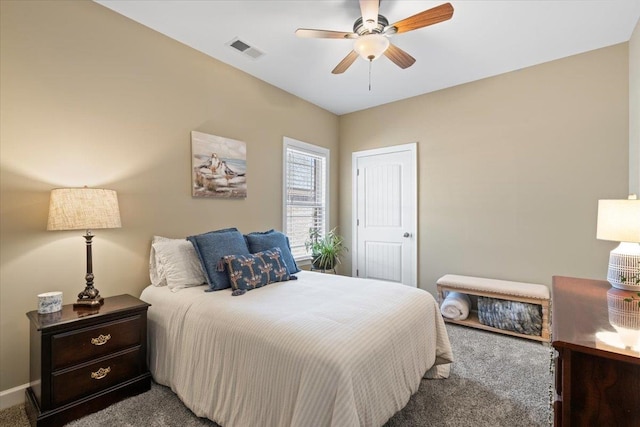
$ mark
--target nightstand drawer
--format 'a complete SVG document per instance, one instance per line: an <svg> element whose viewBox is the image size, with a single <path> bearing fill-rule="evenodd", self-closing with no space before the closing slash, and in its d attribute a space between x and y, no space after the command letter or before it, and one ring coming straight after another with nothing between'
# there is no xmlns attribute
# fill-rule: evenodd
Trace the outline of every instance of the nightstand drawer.
<svg viewBox="0 0 640 427"><path fill-rule="evenodd" d="M105 389L122 382L133 378L145 372L144 360L141 356L139 347L103 360L74 369L52 374L52 387L53 405L60 405Z"/></svg>
<svg viewBox="0 0 640 427"><path fill-rule="evenodd" d="M87 328L52 336L52 370L58 370L95 359L133 346L140 345L143 318L139 315Z"/></svg>

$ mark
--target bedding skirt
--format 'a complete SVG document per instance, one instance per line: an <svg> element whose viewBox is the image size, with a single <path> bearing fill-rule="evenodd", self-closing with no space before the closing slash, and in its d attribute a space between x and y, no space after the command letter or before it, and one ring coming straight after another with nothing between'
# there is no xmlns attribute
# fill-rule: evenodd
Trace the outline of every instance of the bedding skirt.
<svg viewBox="0 0 640 427"><path fill-rule="evenodd" d="M165 287L148 286L142 293L141 299L149 303L149 367L156 382L170 387L197 416L206 417L225 427L266 426L380 426L406 405L411 395L417 391L422 378L446 378L453 358L446 330L436 302L429 292L393 283L303 271L296 274L300 280L274 283L239 296L231 296L231 290L204 292L205 287L192 287L173 293Z"/></svg>

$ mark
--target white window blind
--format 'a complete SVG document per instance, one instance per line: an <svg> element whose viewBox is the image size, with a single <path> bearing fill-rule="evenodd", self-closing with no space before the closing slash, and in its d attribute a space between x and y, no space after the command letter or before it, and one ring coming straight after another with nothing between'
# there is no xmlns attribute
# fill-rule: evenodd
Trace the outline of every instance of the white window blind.
<svg viewBox="0 0 640 427"><path fill-rule="evenodd" d="M289 238L293 256L297 259L301 259L311 255L306 252L305 242L308 238L310 228L318 229L322 236L327 231L328 215L328 176L327 176L329 153L327 149L285 138L284 145L284 229Z"/></svg>

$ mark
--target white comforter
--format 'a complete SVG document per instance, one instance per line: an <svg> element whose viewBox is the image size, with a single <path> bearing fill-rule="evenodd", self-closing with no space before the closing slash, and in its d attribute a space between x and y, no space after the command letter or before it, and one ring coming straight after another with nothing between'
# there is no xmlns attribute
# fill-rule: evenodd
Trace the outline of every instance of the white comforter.
<svg viewBox="0 0 640 427"><path fill-rule="evenodd" d="M442 378L448 376L448 363L452 361L451 348L437 304L429 292L392 283L365 279L357 279L311 272L299 272L299 280L272 284L234 297L229 290L205 293L205 287L186 288L174 294L165 287L146 287L140 298L152 304L149 310L150 369L156 382L169 386L196 415L206 417L225 427L274 426L380 426L405 405L418 388L422 377Z"/></svg>

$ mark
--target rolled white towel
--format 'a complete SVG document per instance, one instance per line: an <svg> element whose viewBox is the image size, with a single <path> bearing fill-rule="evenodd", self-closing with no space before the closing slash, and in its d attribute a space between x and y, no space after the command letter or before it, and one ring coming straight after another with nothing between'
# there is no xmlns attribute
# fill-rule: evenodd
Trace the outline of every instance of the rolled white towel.
<svg viewBox="0 0 640 427"><path fill-rule="evenodd" d="M467 294L456 292L449 292L446 297L441 306L441 312L444 317L454 320L463 320L468 317L471 304L471 300Z"/></svg>

